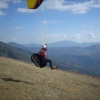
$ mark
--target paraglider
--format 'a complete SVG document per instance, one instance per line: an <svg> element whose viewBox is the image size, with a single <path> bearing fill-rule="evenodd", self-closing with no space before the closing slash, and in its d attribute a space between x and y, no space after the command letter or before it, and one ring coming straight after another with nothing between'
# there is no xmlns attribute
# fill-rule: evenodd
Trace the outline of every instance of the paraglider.
<svg viewBox="0 0 100 100"><path fill-rule="evenodd" d="M46 44L44 45L43 45L40 51L38 52L40 53L35 53L31 55L31 61L37 66L41 68L45 67L47 64L48 61L50 64L50 68L53 69L52 62L50 59L46 58L46 54L47 46ZM34 10L38 8L42 3L44 0L27 0L27 3L28 9L34 9Z"/></svg>
<svg viewBox="0 0 100 100"><path fill-rule="evenodd" d="M28 9L36 9L41 5L44 0L27 0L27 3Z"/></svg>
<svg viewBox="0 0 100 100"><path fill-rule="evenodd" d="M31 56L31 61L35 63L35 65L41 68L45 67L47 64L48 61L50 65L51 70L52 68L53 70L52 61L50 59L46 58L46 54L47 46L45 45L43 45L40 51L38 51L40 52L36 54L36 53Z"/></svg>

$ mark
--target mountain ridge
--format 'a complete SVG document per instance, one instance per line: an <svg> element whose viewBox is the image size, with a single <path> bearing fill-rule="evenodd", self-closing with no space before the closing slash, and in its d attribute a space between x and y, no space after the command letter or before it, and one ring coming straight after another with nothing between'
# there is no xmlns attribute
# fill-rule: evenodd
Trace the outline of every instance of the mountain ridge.
<svg viewBox="0 0 100 100"><path fill-rule="evenodd" d="M95 44L100 44L100 42L84 42L80 43L72 41L64 40L63 41L59 41L51 43L48 43L47 46L50 47L77 47L78 46L83 47L87 47L91 46ZM42 44L30 43L28 44L20 44L27 47L41 47Z"/></svg>
<svg viewBox="0 0 100 100"><path fill-rule="evenodd" d="M29 61L30 63L30 57L31 53L28 51L18 48L13 47L3 42L0 42L0 56L3 56L11 58L20 60Z"/></svg>

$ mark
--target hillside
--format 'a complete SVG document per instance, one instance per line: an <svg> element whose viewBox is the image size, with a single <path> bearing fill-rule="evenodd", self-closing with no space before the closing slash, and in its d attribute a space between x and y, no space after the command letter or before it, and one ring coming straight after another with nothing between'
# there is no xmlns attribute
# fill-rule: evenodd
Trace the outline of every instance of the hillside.
<svg viewBox="0 0 100 100"><path fill-rule="evenodd" d="M42 69L37 67L32 63L28 63L17 60L15 60L8 58L0 57L0 100L99 100L100 98L100 79L95 77L85 76L87 75L78 74L60 70L59 69L53 70L47 67L43 68Z"/></svg>
<svg viewBox="0 0 100 100"><path fill-rule="evenodd" d="M15 59L22 60L30 62L30 57L31 53L30 52L20 48L16 48L8 45L6 43L0 42L0 56L3 56Z"/></svg>

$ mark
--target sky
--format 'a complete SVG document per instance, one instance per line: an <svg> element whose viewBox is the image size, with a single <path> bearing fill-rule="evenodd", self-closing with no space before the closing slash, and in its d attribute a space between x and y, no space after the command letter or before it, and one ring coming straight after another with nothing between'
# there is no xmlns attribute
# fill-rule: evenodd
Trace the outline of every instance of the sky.
<svg viewBox="0 0 100 100"><path fill-rule="evenodd" d="M100 42L100 0L44 0L44 2L36 9L28 9L26 0L0 0L0 41L7 43L10 42L14 42L22 44L37 43L39 44L56 42L57 41L61 41L65 40L72 41L80 43L85 42Z"/></svg>

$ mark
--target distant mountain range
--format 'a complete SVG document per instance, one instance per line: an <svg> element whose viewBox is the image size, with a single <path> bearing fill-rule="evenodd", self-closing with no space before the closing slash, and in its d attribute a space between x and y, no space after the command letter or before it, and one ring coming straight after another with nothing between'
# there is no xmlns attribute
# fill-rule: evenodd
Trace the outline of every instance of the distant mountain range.
<svg viewBox="0 0 100 100"><path fill-rule="evenodd" d="M86 47L79 46L75 46L75 45L71 47L52 47L54 46L50 47L48 45L48 49L47 52L48 56L47 57L51 59L53 63L53 64L58 66L62 69L65 70L72 71L80 73L87 74L94 76L96 76L100 77L100 46L99 42L96 44L93 43L93 45L87 47L85 44ZM41 47L42 46L38 47L33 46L31 47L26 46L28 47L23 46L25 45L15 43L13 42L8 43L8 44L1 42L0 47L0 56L4 55L4 56L20 59L20 60L24 58L24 59L26 58L28 59L24 61L30 61L30 57L32 53L38 53ZM10 51L11 53L8 52ZM92 44L91 42L90 44ZM63 42L64 44L64 41Z"/></svg>
<svg viewBox="0 0 100 100"><path fill-rule="evenodd" d="M74 47L78 46L83 47L88 47L95 44L100 44L100 42L87 42L79 43L71 41L56 41L58 42L48 43L47 46L50 47ZM41 44L29 43L31 44L20 44L26 47L41 47ZM15 42L10 42L7 44L13 44Z"/></svg>
<svg viewBox="0 0 100 100"><path fill-rule="evenodd" d="M86 47L96 44L100 44L100 42L87 42L79 43L71 41L60 41L56 42L48 44L49 47L74 47L78 46L82 47Z"/></svg>

